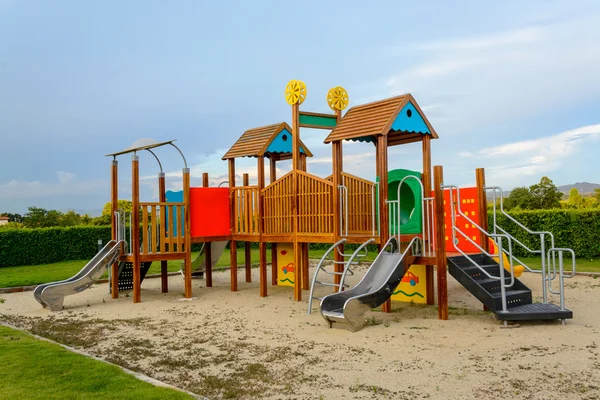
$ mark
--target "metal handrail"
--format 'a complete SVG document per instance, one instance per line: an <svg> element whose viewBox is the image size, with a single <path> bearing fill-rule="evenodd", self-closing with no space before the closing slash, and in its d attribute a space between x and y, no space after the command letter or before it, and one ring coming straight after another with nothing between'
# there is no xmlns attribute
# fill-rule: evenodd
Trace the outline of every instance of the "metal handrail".
<svg viewBox="0 0 600 400"><path fill-rule="evenodd" d="M372 223L373 233L372 231L373 236L379 236L380 230L380 222L379 218L375 218L380 214L379 203L377 199L375 187L377 186L377 189L379 189L379 182L373 182L371 190L372 204Z"/></svg>
<svg viewBox="0 0 600 400"><path fill-rule="evenodd" d="M325 261L327 257L333 250L338 248L339 245L344 244L347 240L344 238L337 242L332 245L324 254L318 264L312 279L311 287L309 295L308 310L308 315L312 314L311 313L312 303L315 283L317 282L317 278L319 270L321 270L326 273L331 275L332 274L336 275L340 273L331 273L323 269L322 266L323 262Z"/></svg>
<svg viewBox="0 0 600 400"><path fill-rule="evenodd" d="M455 249L481 271L485 275L491 279L500 281L500 285L502 302L502 312L507 312L506 288L514 286L514 266L511 258L509 259L510 269L510 284L505 284L505 272L502 248L502 240L505 239L508 241L509 251L512 255L512 248L511 239L508 235L502 234L492 234L487 232L462 212L460 208L461 202L459 188L455 185L444 185L442 189L448 188L449 192L452 223L452 233L453 245ZM498 251L499 277L492 276L462 250L457 245L456 232L458 232L481 251L485 254L493 257L497 255L491 255L463 232L456 227L456 210L464 218L486 236L497 240ZM457 206L455 209L455 204L453 198L453 190L456 189L457 201Z"/></svg>
<svg viewBox="0 0 600 400"><path fill-rule="evenodd" d="M340 184L338 188L340 200L339 205L340 203L340 216L344 213L344 219L340 218L340 235L349 236L348 235L348 191L346 185ZM345 227L345 235L343 233Z"/></svg>
<svg viewBox="0 0 600 400"><path fill-rule="evenodd" d="M554 292L550 281L548 284L550 292L554 294L559 294L560 298L560 310L565 312L564 285L564 278L571 278L575 276L576 270L575 254L572 249L564 248L550 248L547 254L549 259L552 252L554 261L554 253L558 252L559 272L559 287L558 292ZM563 252L567 252L571 254L572 266L572 271L570 275L564 275ZM565 320L563 319L563 324L565 324Z"/></svg>
<svg viewBox="0 0 600 400"><path fill-rule="evenodd" d="M348 270L350 270L350 266L357 255L359 251L360 251L364 248L367 252L368 255L368 251L366 247L366 246L371 243L375 241L374 238L371 238L358 247L347 262L347 263L342 274L338 290L341 291L343 290L344 281Z"/></svg>

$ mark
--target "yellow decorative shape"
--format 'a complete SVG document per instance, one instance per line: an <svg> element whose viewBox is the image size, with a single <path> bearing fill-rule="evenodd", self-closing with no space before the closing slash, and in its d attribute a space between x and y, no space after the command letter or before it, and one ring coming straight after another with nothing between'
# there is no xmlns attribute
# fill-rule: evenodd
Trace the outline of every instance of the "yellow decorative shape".
<svg viewBox="0 0 600 400"><path fill-rule="evenodd" d="M513 265L514 276L516 277L520 277L521 276L525 269L522 265ZM503 261L504 269L509 272L510 272L510 262L506 254L503 253ZM498 248L494 242L490 241L493 247L493 253L496 254L498 253ZM499 260L498 257L493 257L494 261L498 262L499 264Z"/></svg>
<svg viewBox="0 0 600 400"><path fill-rule="evenodd" d="M293 105L297 103L301 104L305 101L307 91L306 86L303 81L297 80L290 80L287 85L285 90L285 94L286 100L289 105Z"/></svg>
<svg viewBox="0 0 600 400"><path fill-rule="evenodd" d="M337 87L330 89L327 95L326 99L329 106L334 111L338 110L340 111L345 109L348 105L349 101L349 97L347 92L342 86L337 86Z"/></svg>
<svg viewBox="0 0 600 400"><path fill-rule="evenodd" d="M426 269L425 265L411 265L399 284L392 293L391 299L395 301L412 302L417 303L426 304L427 300Z"/></svg>
<svg viewBox="0 0 600 400"><path fill-rule="evenodd" d="M293 249L293 243L277 243L276 248L278 253L277 258L278 280L277 284L280 286L294 286L295 276L294 254Z"/></svg>

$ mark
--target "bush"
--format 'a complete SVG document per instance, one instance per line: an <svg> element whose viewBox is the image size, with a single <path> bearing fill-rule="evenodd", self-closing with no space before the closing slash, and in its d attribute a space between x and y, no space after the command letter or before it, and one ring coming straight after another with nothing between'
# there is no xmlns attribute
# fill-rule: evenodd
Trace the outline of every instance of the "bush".
<svg viewBox="0 0 600 400"><path fill-rule="evenodd" d="M76 227L61 227L30 229L0 229L0 267L44 264L72 260L91 259L97 252L99 238L105 244L111 239L111 226L98 227L92 226L78 226Z"/></svg>
<svg viewBox="0 0 600 400"><path fill-rule="evenodd" d="M552 209L550 210L534 210L512 211L508 214L533 231L548 231L554 234L555 241L555 247L564 247L573 249L578 258L594 259L600 255L600 209ZM524 244L534 250L539 250L541 246L539 236L529 234L505 216L498 214L497 219L497 224ZM513 251L516 256L532 256L519 245L513 245ZM488 213L490 232L493 225L493 216L491 212ZM550 247L549 237L546 242L546 252Z"/></svg>

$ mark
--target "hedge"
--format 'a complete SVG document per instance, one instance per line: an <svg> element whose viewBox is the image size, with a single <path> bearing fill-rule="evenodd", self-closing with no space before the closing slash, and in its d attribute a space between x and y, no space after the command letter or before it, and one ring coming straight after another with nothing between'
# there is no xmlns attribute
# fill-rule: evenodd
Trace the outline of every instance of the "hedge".
<svg viewBox="0 0 600 400"><path fill-rule="evenodd" d="M75 227L59 227L32 229L0 229L0 267L44 264L72 260L90 259L98 252L98 240L101 239L105 245L111 239L111 226L79 226Z"/></svg>
<svg viewBox="0 0 600 400"><path fill-rule="evenodd" d="M555 247L564 247L573 249L578 258L594 259L600 256L600 209L553 209L551 210L528 210L509 212L510 215L532 231L548 231L554 234L555 241ZM529 234L505 216L498 214L497 219L497 224L523 243L532 249L539 250L541 245L539 236ZM518 245L513 247L513 253L517 256L532 256ZM490 232L492 228L493 216L491 211L488 215ZM550 249L550 239L548 238L546 244L546 250Z"/></svg>

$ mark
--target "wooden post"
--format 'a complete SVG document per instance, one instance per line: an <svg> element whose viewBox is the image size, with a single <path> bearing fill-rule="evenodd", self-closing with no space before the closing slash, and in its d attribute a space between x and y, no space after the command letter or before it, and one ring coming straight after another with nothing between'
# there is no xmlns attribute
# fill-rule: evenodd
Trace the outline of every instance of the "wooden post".
<svg viewBox="0 0 600 400"><path fill-rule="evenodd" d="M165 259L160 261L161 267L161 293L168 293L168 263ZM166 202L166 189L165 176L164 172L160 172L158 175L159 202ZM153 227L155 230L156 232L156 227Z"/></svg>
<svg viewBox="0 0 600 400"><path fill-rule="evenodd" d="M447 282L447 265L445 245L444 212L444 200L442 187L443 183L443 170L442 166L434 166L434 193L435 201L436 246L437 280L438 302L438 318L444 320L448 320L448 305Z"/></svg>
<svg viewBox="0 0 600 400"><path fill-rule="evenodd" d="M299 119L299 104L295 103L292 107L292 133L293 139L292 160L293 182L292 205L293 227L293 241L294 263L295 270L294 289L294 301L302 301L302 286L301 259L300 248L298 240L298 186L298 176L297 172L299 168L300 134Z"/></svg>
<svg viewBox="0 0 600 400"><path fill-rule="evenodd" d="M252 282L251 263L251 243L245 240L244 244L245 266L245 279L248 283ZM252 215L252 206L251 199L245 198L244 201L245 218L248 218L248 214ZM249 174L244 172L242 186L249 186ZM249 217L252 218L252 216Z"/></svg>
<svg viewBox="0 0 600 400"><path fill-rule="evenodd" d="M431 197L431 139L430 135L423 135L422 144L423 168L423 172L422 179L424 191L424 197ZM426 265L426 301L429 306L435 304L434 295L434 265ZM425 216L425 226L422 228L424 233L428 228L429 220L428 216ZM431 243L426 244L428 247ZM431 241L432 238L427 238ZM424 208L422 212L426 211Z"/></svg>
<svg viewBox="0 0 600 400"><path fill-rule="evenodd" d="M231 240L230 245L230 290L234 292L238 290L237 279L237 244L235 240ZM234 220L235 213L234 212L234 207L235 205L233 196L234 194L232 189L235 187L235 159L231 158L228 165L229 173L230 201L231 228L232 236L234 233L234 226L238 222Z"/></svg>
<svg viewBox="0 0 600 400"><path fill-rule="evenodd" d="M212 287L212 243L207 241L204 245L205 259L205 273L206 287ZM202 173L202 186L206 188L209 187L209 173Z"/></svg>
<svg viewBox="0 0 600 400"><path fill-rule="evenodd" d="M339 185L341 185L343 162L343 151L341 141L334 141L332 144L332 177L333 189L334 241L335 242L339 241L343 235L341 225L343 218L340 208L341 204L340 199L340 194ZM334 260L337 262L343 262L344 258L342 254L344 250L344 246L340 245L340 252L336 251L334 253ZM343 272L344 265L335 263L334 268L334 272ZM334 275L334 283L339 284L341 280L341 275ZM334 290L338 290L337 285Z"/></svg>
<svg viewBox="0 0 600 400"><path fill-rule="evenodd" d="M488 232L488 221L487 202L487 198L485 188L485 170L482 168L476 168L476 178L478 201L478 208L480 220L480 225L482 229ZM489 244L488 237L484 233L480 232L481 246L485 251L489 253Z"/></svg>
<svg viewBox="0 0 600 400"><path fill-rule="evenodd" d="M141 302L141 290L140 257L140 242L139 197L139 156L134 152L132 159L132 220L131 224L132 236L131 250L132 254L133 272L133 302L137 303Z"/></svg>
<svg viewBox="0 0 600 400"><path fill-rule="evenodd" d="M118 162L114 156L111 166L111 206L112 216L111 218L112 224L111 234L112 240L117 240L118 236L117 227L117 221L115 221L115 213L118 212ZM119 264L118 260L112 265L111 274L111 294L113 299L119 298L118 281L118 274ZM122 249L124 251L124 245Z"/></svg>
<svg viewBox="0 0 600 400"><path fill-rule="evenodd" d="M192 277L191 254L191 228L190 205L190 172L189 168L183 168L183 183L184 205L184 238L185 254L184 281L184 294L185 298L192 298Z"/></svg>
<svg viewBox="0 0 600 400"><path fill-rule="evenodd" d="M277 263L277 245L273 242L271 245L271 285L277 285L278 278ZM273 184L276 179L276 160L271 155L270 162L270 183ZM262 199L262 193L261 196Z"/></svg>
<svg viewBox="0 0 600 400"><path fill-rule="evenodd" d="M388 141L386 135L377 136L376 151L376 160L378 168L377 175L380 179L379 183L380 193L379 197L380 215L380 251L383 250L383 247L389 238L388 213L388 207L385 201L388 197ZM391 299L388 299L382 306L382 312L391 312Z"/></svg>
<svg viewBox="0 0 600 400"><path fill-rule="evenodd" d="M302 270L302 290L310 290L309 275L309 253L308 251L309 247L309 243L303 243L301 248Z"/></svg>
<svg viewBox="0 0 600 400"><path fill-rule="evenodd" d="M262 191L265 185L265 175L264 156L258 156L258 193L259 191L258 200L259 218L258 222L259 230L259 271L260 293L261 297L267 297L267 276L266 253L266 244L262 238L262 233L264 230L264 223L263 219L264 211L264 205Z"/></svg>

